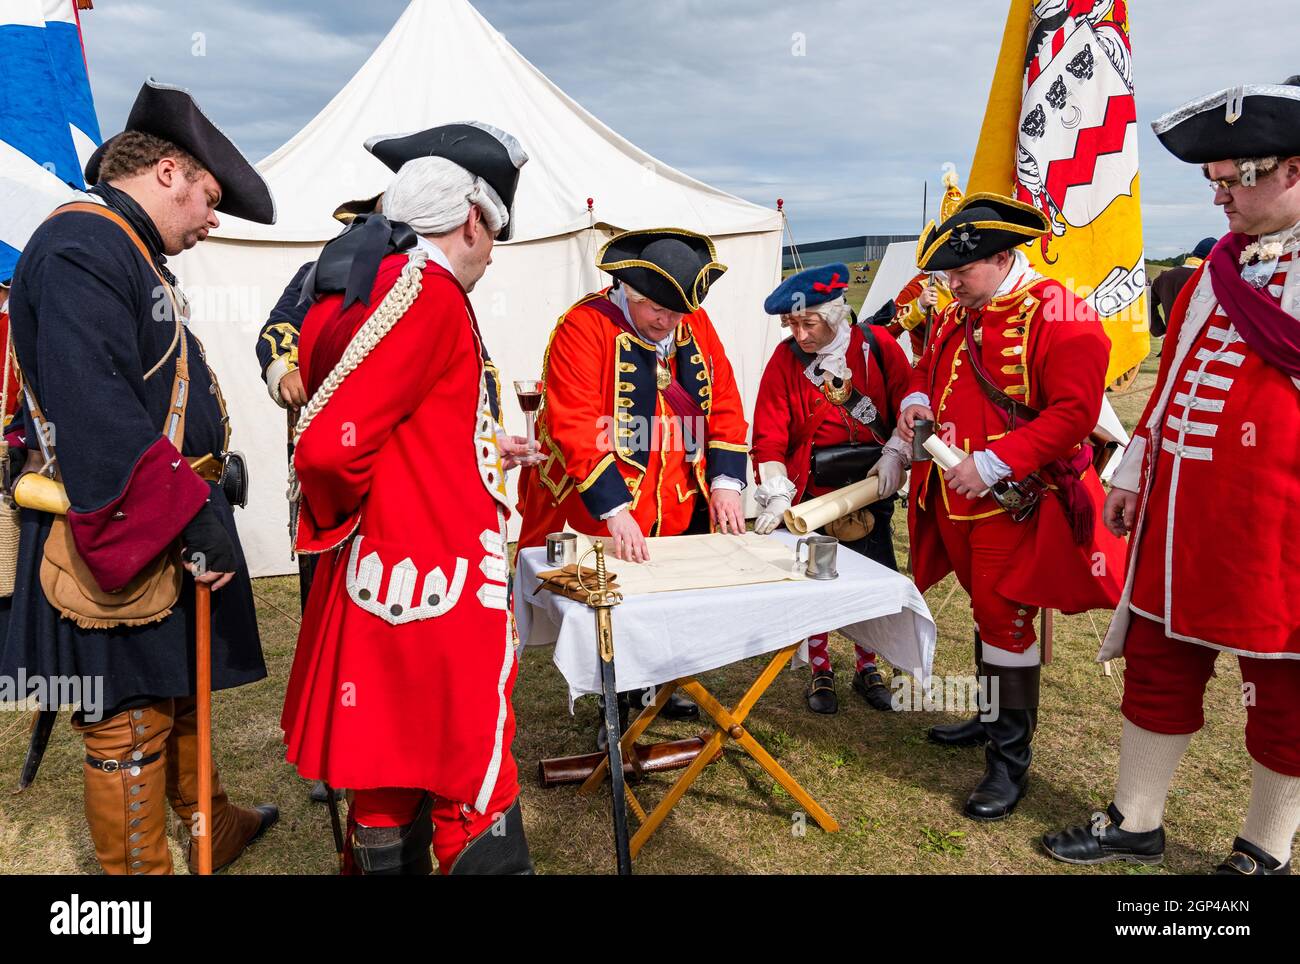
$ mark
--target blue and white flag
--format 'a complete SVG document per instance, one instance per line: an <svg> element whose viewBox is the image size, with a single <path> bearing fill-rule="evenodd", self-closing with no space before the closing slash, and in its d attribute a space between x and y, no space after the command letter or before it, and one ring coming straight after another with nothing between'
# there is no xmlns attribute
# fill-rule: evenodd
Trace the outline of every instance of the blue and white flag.
<svg viewBox="0 0 1300 964"><path fill-rule="evenodd" d="M0 282L11 277L20 251L40 223L57 206L75 198L77 190L84 188L83 166L101 140L91 92L76 11L76 0L0 0L0 147Z"/></svg>

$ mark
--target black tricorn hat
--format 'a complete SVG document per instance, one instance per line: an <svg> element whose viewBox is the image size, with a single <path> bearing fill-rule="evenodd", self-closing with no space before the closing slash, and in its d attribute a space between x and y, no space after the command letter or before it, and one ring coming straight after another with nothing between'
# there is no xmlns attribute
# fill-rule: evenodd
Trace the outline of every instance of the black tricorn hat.
<svg viewBox="0 0 1300 964"><path fill-rule="evenodd" d="M1225 89L1183 105L1153 122L1152 128L1163 145L1174 155L1185 162L1201 164L1245 158L1300 156L1300 74L1278 85L1247 85Z"/></svg>
<svg viewBox="0 0 1300 964"><path fill-rule="evenodd" d="M343 224L351 224L358 216L376 213L380 206L380 202L383 196L383 191L369 198L348 200L337 206L332 215L335 220Z"/></svg>
<svg viewBox="0 0 1300 964"><path fill-rule="evenodd" d="M190 154L211 173L221 187L222 196L217 211L263 224L273 224L276 218L275 205L269 188L259 172L243 156L235 145L206 115L185 89L157 83L151 79L144 83L130 112L124 130L149 134L171 142ZM99 170L104 153L114 139L110 138L93 153L86 165L86 184L91 185L99 182Z"/></svg>
<svg viewBox="0 0 1300 964"><path fill-rule="evenodd" d="M954 214L938 226L932 220L920 237L917 250L917 266L924 271L946 270L963 266L1009 249L1045 234L1051 229L1047 216L1033 206L994 193L974 193L966 196Z"/></svg>
<svg viewBox="0 0 1300 964"><path fill-rule="evenodd" d="M528 156L516 138L501 129L474 121L437 126L419 132L375 136L366 141L365 148L396 173L409 161L422 157L442 157L462 167L477 177L481 177L499 196L510 217L497 239L509 241L514 229L514 204L521 168L528 160Z"/></svg>
<svg viewBox="0 0 1300 964"><path fill-rule="evenodd" d="M714 244L707 236L679 228L663 228L629 231L615 236L602 247L596 259L596 266L663 307L675 312L690 313L699 309L711 286L728 269L718 261Z"/></svg>

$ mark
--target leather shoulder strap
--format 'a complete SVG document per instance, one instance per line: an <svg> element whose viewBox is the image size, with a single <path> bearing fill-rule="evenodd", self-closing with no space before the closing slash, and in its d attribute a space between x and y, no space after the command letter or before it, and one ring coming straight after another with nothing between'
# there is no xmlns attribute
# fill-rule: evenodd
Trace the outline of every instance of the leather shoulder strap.
<svg viewBox="0 0 1300 964"><path fill-rule="evenodd" d="M46 217L46 222L64 213L86 213L101 217L113 222L127 235L146 262L161 280L161 276L153 262L153 258L144 242L125 218L106 206L92 202L73 202L57 208Z"/></svg>
<svg viewBox="0 0 1300 964"><path fill-rule="evenodd" d="M857 324L868 346L870 353L882 375L885 379L885 368L882 350L874 333L871 320L867 319Z"/></svg>
<svg viewBox="0 0 1300 964"><path fill-rule="evenodd" d="M1037 418L1040 413L1035 409L1010 397L993 383L980 353L980 346L974 342L974 317L972 313L967 318L964 335L968 359L984 394L1008 418L1008 427L1013 430L1019 422L1029 422Z"/></svg>
<svg viewBox="0 0 1300 964"><path fill-rule="evenodd" d="M179 301L172 287L160 272L147 246L125 218L106 206L92 202L73 202L57 208L46 217L45 222L65 213L85 213L104 218L114 223L126 234L169 296L175 317L177 335L173 347L179 344L179 353L169 401L169 410L161 432L180 450L183 444L186 409L189 395L189 383L187 342L181 321ZM39 422L44 422L44 417L30 384L24 379L33 413ZM156 371L170 354L170 347L167 353L145 376L145 381Z"/></svg>

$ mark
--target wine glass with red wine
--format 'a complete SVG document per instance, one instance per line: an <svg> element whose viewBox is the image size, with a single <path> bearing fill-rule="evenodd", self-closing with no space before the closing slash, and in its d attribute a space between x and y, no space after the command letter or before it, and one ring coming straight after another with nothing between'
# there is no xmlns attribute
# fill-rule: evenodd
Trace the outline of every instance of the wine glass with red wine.
<svg viewBox="0 0 1300 964"><path fill-rule="evenodd" d="M535 426L536 414L540 406L542 394L542 382L538 380L515 380L514 385L519 405L525 416L527 433L526 438L530 448L535 444L536 440Z"/></svg>

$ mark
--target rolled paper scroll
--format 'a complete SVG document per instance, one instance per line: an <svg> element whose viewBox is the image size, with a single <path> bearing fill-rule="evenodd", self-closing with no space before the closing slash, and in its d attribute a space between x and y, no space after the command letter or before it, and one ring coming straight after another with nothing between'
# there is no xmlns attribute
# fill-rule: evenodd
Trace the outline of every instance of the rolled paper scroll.
<svg viewBox="0 0 1300 964"><path fill-rule="evenodd" d="M794 506L783 514L788 531L803 536L880 499L879 480L873 476Z"/></svg>
<svg viewBox="0 0 1300 964"><path fill-rule="evenodd" d="M947 444L937 435L931 435L923 443L924 448L930 453L943 470L949 471L954 468L966 457L964 453Z"/></svg>
<svg viewBox="0 0 1300 964"><path fill-rule="evenodd" d="M937 435L932 435L924 441L923 446L932 455L935 462L945 472L950 471L967 458L967 454L947 444ZM977 497L982 497L989 491L985 489Z"/></svg>

